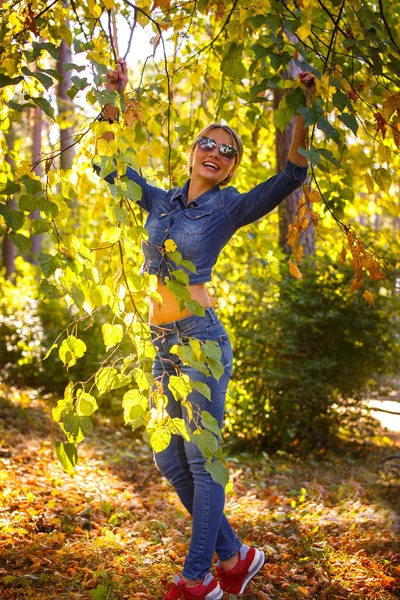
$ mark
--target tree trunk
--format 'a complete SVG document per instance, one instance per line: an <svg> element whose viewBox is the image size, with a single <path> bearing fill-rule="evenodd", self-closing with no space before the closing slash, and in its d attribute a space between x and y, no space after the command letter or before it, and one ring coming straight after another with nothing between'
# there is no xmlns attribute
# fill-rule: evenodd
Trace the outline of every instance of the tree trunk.
<svg viewBox="0 0 400 600"><path fill-rule="evenodd" d="M63 80L59 82L57 90L57 96L58 110L61 117L67 121L73 113L73 104L68 96L66 92L72 86L71 75L71 71L65 71L64 67L64 63L71 63L71 51L65 40L62 40L59 52L59 56L57 64L57 69ZM74 130L73 126L66 127L60 124L60 147L61 151L60 162L60 169L67 170L71 168L75 152L74 146L70 147L73 142L73 134Z"/></svg>
<svg viewBox="0 0 400 600"><path fill-rule="evenodd" d="M302 194L302 188L300 187L287 197L279 206L279 243L284 253L290 255L291 249L287 242L288 226L292 222L294 213ZM283 133L277 128L275 132L276 158L277 172L281 172L284 168L287 160L295 126L295 116L291 122L287 125ZM311 221L306 231L300 236L300 241L304 248L304 254L315 254L315 228ZM301 70L291 61L289 67L283 74L283 78L290 78L295 79ZM273 109L277 109L283 93L274 89L273 94Z"/></svg>
<svg viewBox="0 0 400 600"><path fill-rule="evenodd" d="M42 143L41 139L42 133L42 113L41 109L37 108L32 110L32 116L33 120L32 127L32 163L34 164L38 162L41 157ZM37 257L41 251L42 241L42 235L36 235L31 238L32 244L32 254L30 260L33 264L37 264ZM42 163L37 163L34 168L34 172L38 177L42 177ZM33 219L40 219L40 213L38 209L31 213L30 218Z"/></svg>
<svg viewBox="0 0 400 600"><path fill-rule="evenodd" d="M16 248L6 232L3 240L2 249L2 261L6 271L5 275L6 279L11 278L15 272L15 266ZM7 153L5 159L5 160L10 166L13 171L14 168L14 161L11 155L14 145L14 136L12 128L11 130L6 136ZM16 210L16 203L14 199L10 199L7 203L12 210Z"/></svg>

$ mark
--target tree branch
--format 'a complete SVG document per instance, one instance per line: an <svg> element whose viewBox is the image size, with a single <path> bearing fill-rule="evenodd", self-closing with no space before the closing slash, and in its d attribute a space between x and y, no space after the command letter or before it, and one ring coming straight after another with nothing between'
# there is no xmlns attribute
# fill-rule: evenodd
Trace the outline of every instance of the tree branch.
<svg viewBox="0 0 400 600"><path fill-rule="evenodd" d="M394 45L400 53L400 49L395 40L388 23L385 16L383 8L383 4L382 0L379 0L379 2L380 14L388 33L391 40Z"/></svg>

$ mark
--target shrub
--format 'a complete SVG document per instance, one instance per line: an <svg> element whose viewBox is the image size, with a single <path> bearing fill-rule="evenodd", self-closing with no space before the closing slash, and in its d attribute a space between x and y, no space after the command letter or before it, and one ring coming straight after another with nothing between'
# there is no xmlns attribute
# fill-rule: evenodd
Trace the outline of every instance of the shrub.
<svg viewBox="0 0 400 600"><path fill-rule="evenodd" d="M335 438L343 427L355 430L361 422L360 402L367 390L376 385L380 377L394 372L399 359L399 324L395 317L394 299L390 294L378 296L377 309L366 303L360 293L350 294L348 290L353 272L338 269L327 257L317 266L311 259L301 265L304 278L301 282L286 274L279 283L279 293L274 297L270 292L277 282L253 279L244 304L229 319L229 325L235 336L235 368L228 401L227 430L240 440L271 449L298 450L305 451L326 445Z"/></svg>

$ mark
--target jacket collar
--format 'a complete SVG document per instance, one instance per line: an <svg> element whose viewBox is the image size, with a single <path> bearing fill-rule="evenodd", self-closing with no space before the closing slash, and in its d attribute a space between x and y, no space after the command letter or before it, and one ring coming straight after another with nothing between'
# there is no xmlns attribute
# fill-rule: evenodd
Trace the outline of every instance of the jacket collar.
<svg viewBox="0 0 400 600"><path fill-rule="evenodd" d="M190 179L187 180L182 188L176 188L171 196L171 200L176 201L180 201L183 208L187 207L187 200L189 187L190 183ZM214 195L220 191L220 187L221 186L217 185L212 188L208 190L196 198L190 205L197 206L202 205L212 199Z"/></svg>

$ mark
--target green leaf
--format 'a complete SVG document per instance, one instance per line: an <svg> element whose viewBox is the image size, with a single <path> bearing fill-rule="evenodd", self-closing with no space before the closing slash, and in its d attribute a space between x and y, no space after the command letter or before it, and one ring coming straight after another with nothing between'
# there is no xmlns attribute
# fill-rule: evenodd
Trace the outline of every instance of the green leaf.
<svg viewBox="0 0 400 600"><path fill-rule="evenodd" d="M36 105L33 103L23 103L23 104L15 102L11 100L6 103L12 110L19 112L21 112L28 108L36 108Z"/></svg>
<svg viewBox="0 0 400 600"><path fill-rule="evenodd" d="M53 218L58 215L59 211L57 204L49 201L45 198L36 195L28 195L24 194L19 199L19 208L26 212L32 212L37 209L44 212L48 218Z"/></svg>
<svg viewBox="0 0 400 600"><path fill-rule="evenodd" d="M207 459L212 457L218 448L218 442L214 434L210 430L204 429L199 432L195 431L191 436L191 440L200 450L203 456Z"/></svg>
<svg viewBox="0 0 400 600"><path fill-rule="evenodd" d="M38 79L42 84L45 88L47 91L53 84L53 78L48 75L44 73L40 72L32 72L32 75Z"/></svg>
<svg viewBox="0 0 400 600"><path fill-rule="evenodd" d="M291 120L294 115L292 108L288 107L285 102L285 98L281 102L278 109L274 110L274 123L277 128L282 132L283 132L286 126Z"/></svg>
<svg viewBox="0 0 400 600"><path fill-rule="evenodd" d="M58 458L60 462L67 474L72 475L75 467L78 461L77 449L75 445L71 443L66 443L56 442L56 453Z"/></svg>
<svg viewBox="0 0 400 600"><path fill-rule="evenodd" d="M5 181L7 182L1 182L0 185L0 195L11 196L15 193L19 192L21 188L22 187L18 184L10 180Z"/></svg>
<svg viewBox="0 0 400 600"><path fill-rule="evenodd" d="M351 108L351 104L350 104L348 96L339 90L338 89L332 97L333 105L333 106L339 110L341 113L346 108Z"/></svg>
<svg viewBox="0 0 400 600"><path fill-rule="evenodd" d="M86 77L81 78L77 76L72 76L71 80L75 87L80 91L84 89L89 85L88 81Z"/></svg>
<svg viewBox="0 0 400 600"><path fill-rule="evenodd" d="M187 424L183 419L179 418L174 418L167 422L172 434L176 434L182 436L186 441L190 441L191 430Z"/></svg>
<svg viewBox="0 0 400 600"><path fill-rule="evenodd" d="M190 299L190 294L185 285L182 284L176 281L167 280L166 283L167 289L168 289L174 294L177 299L178 300Z"/></svg>
<svg viewBox="0 0 400 600"><path fill-rule="evenodd" d="M40 180L33 178L32 178L27 175L23 175L22 178L23 185L25 186L26 190L29 195L34 196L43 192L42 184L41 184Z"/></svg>
<svg viewBox="0 0 400 600"><path fill-rule="evenodd" d="M178 281L186 285L189 285L189 277L187 273L182 270L175 270L170 272L170 275L176 279Z"/></svg>
<svg viewBox="0 0 400 600"><path fill-rule="evenodd" d="M104 367L99 370L96 374L95 379L95 383L100 396L101 395L110 390L113 389L117 373L116 369L112 367Z"/></svg>
<svg viewBox="0 0 400 600"><path fill-rule="evenodd" d="M120 343L123 338L124 332L122 325L119 324L113 325L106 323L102 326L103 339L107 352L111 348Z"/></svg>
<svg viewBox="0 0 400 600"><path fill-rule="evenodd" d="M76 70L77 72L81 72L82 71L86 68L85 65L77 65L73 63L63 63L63 67L65 71Z"/></svg>
<svg viewBox="0 0 400 600"><path fill-rule="evenodd" d="M338 132L329 122L326 117L320 117L317 122L317 127L327 135L325 136L329 139L330 138L334 139L339 137L339 133Z"/></svg>
<svg viewBox="0 0 400 600"><path fill-rule="evenodd" d="M92 598L92 600L107 600L109 596L109 588L103 585L104 584L99 584L94 590L90 590L89 593Z"/></svg>
<svg viewBox="0 0 400 600"><path fill-rule="evenodd" d="M218 361L221 359L222 353L221 349L217 341L209 340L202 345L202 349L205 353L207 358L211 358Z"/></svg>
<svg viewBox="0 0 400 600"><path fill-rule="evenodd" d="M205 464L205 470L210 473L214 481L218 483L225 488L229 482L229 473L227 468L223 462L217 459L212 461Z"/></svg>
<svg viewBox="0 0 400 600"><path fill-rule="evenodd" d="M304 156L314 165L315 165L319 164L322 160L318 150L314 148L312 148L308 151L301 147L298 147L298 152Z"/></svg>
<svg viewBox="0 0 400 600"><path fill-rule="evenodd" d="M81 392L79 395L77 405L77 412L79 416L85 416L89 417L98 409L98 405L96 399L91 395L85 392Z"/></svg>
<svg viewBox="0 0 400 600"><path fill-rule="evenodd" d="M340 164L340 163L329 149L319 148L318 150L319 154L334 164L338 167L342 166Z"/></svg>
<svg viewBox="0 0 400 600"><path fill-rule="evenodd" d="M79 416L73 413L67 413L64 417L62 421L62 428L67 435L68 438L73 440L76 443L80 443L88 435L92 432L92 422L90 418L86 416Z"/></svg>
<svg viewBox="0 0 400 600"><path fill-rule="evenodd" d="M113 225L114 223L120 222L126 225L130 224L129 223L127 219L127 213L126 209L119 207L110 206L106 206L105 212L107 216Z"/></svg>
<svg viewBox="0 0 400 600"><path fill-rule="evenodd" d="M196 382L192 382L193 391L194 390L195 390L199 392L205 397L209 400L211 401L211 391L208 385L204 383L199 381L194 381Z"/></svg>
<svg viewBox="0 0 400 600"><path fill-rule="evenodd" d="M124 185L126 197L133 201L137 202L141 200L142 196L142 190L140 186L135 182L125 177L124 177L122 181Z"/></svg>
<svg viewBox="0 0 400 600"><path fill-rule="evenodd" d="M191 272L196 273L196 266L191 262L185 259L182 259L179 264L182 267L186 269Z"/></svg>
<svg viewBox="0 0 400 600"><path fill-rule="evenodd" d="M306 96L304 90L298 86L294 91L287 93L286 98L286 106L292 110L295 115L299 107L306 105Z"/></svg>
<svg viewBox="0 0 400 600"><path fill-rule="evenodd" d="M0 203L0 213L4 218L7 224L12 230L17 231L21 228L25 220L25 216L23 212L19 211L13 210L6 204Z"/></svg>
<svg viewBox="0 0 400 600"><path fill-rule="evenodd" d="M16 233L12 231L11 231L9 235L10 238L17 248L22 252L27 252L31 247L31 240L27 237L21 234Z"/></svg>
<svg viewBox="0 0 400 600"><path fill-rule="evenodd" d="M38 290L39 294L40 297L45 298L60 298L63 296L62 295L57 288L53 284L48 281L44 279L40 282Z"/></svg>
<svg viewBox="0 0 400 600"><path fill-rule="evenodd" d="M36 97L36 98L31 96L32 101L48 116L53 120L54 120L54 110L50 103L45 98L41 97Z"/></svg>
<svg viewBox="0 0 400 600"><path fill-rule="evenodd" d="M13 78L3 74L0 74L0 88L7 87L5 86L12 85L14 86L24 79L20 76Z"/></svg>
<svg viewBox="0 0 400 600"><path fill-rule="evenodd" d="M40 253L38 257L38 261L45 277L47 278L51 276L57 268L63 267L65 264L65 259L59 254L53 255L42 253Z"/></svg>
<svg viewBox="0 0 400 600"><path fill-rule="evenodd" d="M339 120L343 122L355 135L357 135L358 129L358 123L355 117L352 115L348 113L343 113L338 116Z"/></svg>
<svg viewBox="0 0 400 600"><path fill-rule="evenodd" d="M57 423L63 420L64 417L69 413L73 413L74 407L72 398L69 397L62 399L57 402L57 406L52 409L52 416L53 420Z"/></svg>
<svg viewBox="0 0 400 600"><path fill-rule="evenodd" d="M204 428L210 431L215 434L220 438L222 438L221 431L217 421L209 412L203 410L201 413L201 423Z"/></svg>
<svg viewBox="0 0 400 600"><path fill-rule="evenodd" d="M171 261L172 260L175 264L180 265L181 265L182 259L182 254L178 251L174 250L176 251L170 252L168 252L167 255Z"/></svg>
<svg viewBox="0 0 400 600"><path fill-rule="evenodd" d="M388 193L392 184L392 178L388 170L384 168L379 168L377 169L371 169L372 176L374 180L377 184L380 189Z"/></svg>
<svg viewBox="0 0 400 600"><path fill-rule="evenodd" d="M186 308L187 308L193 313L198 316L204 316L205 314L205 308L200 305L197 301L193 299L190 299L184 302Z"/></svg>
<svg viewBox="0 0 400 600"><path fill-rule="evenodd" d="M125 425L130 424L134 430L135 429L144 424L144 418L148 405L148 398L142 394L139 390L133 389L126 392L123 398L122 403L124 414L124 419Z"/></svg>
<svg viewBox="0 0 400 600"><path fill-rule="evenodd" d="M171 432L168 428L163 426L157 429L151 433L150 438L150 444L155 453L161 452L166 449L169 445L171 438Z"/></svg>
<svg viewBox="0 0 400 600"><path fill-rule="evenodd" d="M48 233L52 231L53 229L53 223L42 219L33 219L32 222L32 226L31 235L33 236L38 235L44 233Z"/></svg>
<svg viewBox="0 0 400 600"><path fill-rule="evenodd" d="M81 357L85 354L87 348L85 343L81 340L72 335L70 335L63 341L59 349L59 354L60 358L64 364L68 368L76 364L77 359Z"/></svg>

